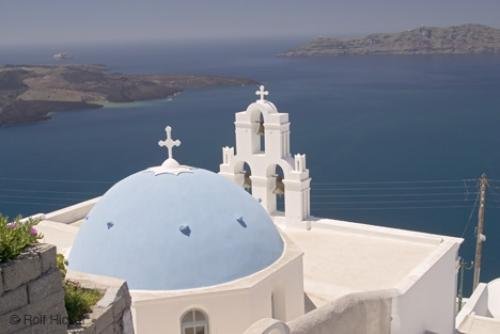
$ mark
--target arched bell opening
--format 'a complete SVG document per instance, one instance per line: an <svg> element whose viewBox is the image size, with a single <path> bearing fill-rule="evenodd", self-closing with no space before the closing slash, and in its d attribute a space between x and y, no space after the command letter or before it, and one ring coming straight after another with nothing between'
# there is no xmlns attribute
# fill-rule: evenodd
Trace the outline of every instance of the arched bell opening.
<svg viewBox="0 0 500 334"><path fill-rule="evenodd" d="M252 123L252 130L251 138L252 136L253 153L257 154L265 152L265 144L266 140L265 135L265 116L262 110L256 108L256 109L251 110L250 119Z"/></svg>
<svg viewBox="0 0 500 334"><path fill-rule="evenodd" d="M251 169L248 163L244 162L243 162L236 164L235 173L237 175L236 182L245 189L248 193L252 194L252 190Z"/></svg>
<svg viewBox="0 0 500 334"><path fill-rule="evenodd" d="M274 196L275 208L275 213L279 213L284 214L286 209L285 204L285 199L286 191L284 181L285 177L283 169L278 164L269 167L268 172L268 176L274 179L272 192L272 196Z"/></svg>
<svg viewBox="0 0 500 334"><path fill-rule="evenodd" d="M258 121L257 134L259 137L259 151L261 152L265 152L265 140L266 142L265 133L264 118L262 113L261 112Z"/></svg>

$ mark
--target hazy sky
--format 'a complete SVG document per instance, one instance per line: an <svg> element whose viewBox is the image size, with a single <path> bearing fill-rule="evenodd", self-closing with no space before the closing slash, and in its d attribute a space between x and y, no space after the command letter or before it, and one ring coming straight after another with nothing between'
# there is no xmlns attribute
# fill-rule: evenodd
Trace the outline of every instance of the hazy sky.
<svg viewBox="0 0 500 334"><path fill-rule="evenodd" d="M445 25L467 23L481 23L500 27L500 0L291 0L208 0L202 1L176 0L0 0L0 44L56 43L74 41L140 40L256 37L338 35L397 31L424 25Z"/></svg>

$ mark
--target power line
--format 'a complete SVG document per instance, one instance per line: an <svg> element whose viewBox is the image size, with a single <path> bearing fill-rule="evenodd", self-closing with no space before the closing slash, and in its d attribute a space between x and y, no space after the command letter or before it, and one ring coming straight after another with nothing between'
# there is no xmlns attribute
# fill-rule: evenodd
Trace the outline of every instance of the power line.
<svg viewBox="0 0 500 334"><path fill-rule="evenodd" d="M488 190L492 191L493 194L500 197L500 193L496 192L495 188L497 188L500 192L500 187L491 186L491 184L488 188Z"/></svg>
<svg viewBox="0 0 500 334"><path fill-rule="evenodd" d="M357 184L361 185L380 184L400 184L423 183L446 183L455 182L476 181L476 178L465 178L463 179L452 179L430 180L416 180L394 181L377 181L355 182L335 182L331 183L327 182L313 182L312 185L319 185L323 184L328 185L353 185Z"/></svg>
<svg viewBox="0 0 500 334"><path fill-rule="evenodd" d="M433 184L440 183L463 182L473 182L477 180L476 178L465 178L461 179L442 179L420 180L399 180L395 181L387 180L382 181L344 182L313 182L312 184L316 186L329 185L333 186L340 185L375 185L398 184ZM90 180L68 179L52 179L30 178L22 178L16 177L0 176L0 180L13 181L40 182L70 183L90 183L111 184L117 181L106 180L108 181L100 180ZM500 180L494 179L489 179L490 182L496 182L500 183Z"/></svg>
<svg viewBox="0 0 500 334"><path fill-rule="evenodd" d="M6 192L27 193L43 193L64 194L71 194L92 195L96 195L100 193L96 192L89 192L69 191L63 191L43 190L24 189L4 188L0 188L0 193L2 192Z"/></svg>
<svg viewBox="0 0 500 334"><path fill-rule="evenodd" d="M372 197L411 197L434 196L461 196L465 194L463 192L455 193L435 193L429 192L431 193L403 193L383 194L385 193L379 194L362 194L346 195L342 194L338 195L337 194L327 195L319 194L321 195L312 194L312 198L343 198ZM469 193L470 194L476 194L479 192Z"/></svg>
<svg viewBox="0 0 500 334"><path fill-rule="evenodd" d="M466 200L468 199L469 191L467 184L465 180L463 180L463 183L465 188L465 192L464 199Z"/></svg>
<svg viewBox="0 0 500 334"><path fill-rule="evenodd" d="M406 200L398 201L400 200L390 201L343 201L323 202L317 201L316 204L378 204L391 203L389 204L396 203L426 203L433 202L437 203L444 202L463 202L462 200L450 199L421 199L417 200Z"/></svg>
<svg viewBox="0 0 500 334"><path fill-rule="evenodd" d="M49 206L53 206L60 207L64 205L68 205L74 202L66 203L55 203L39 202L35 202L15 201L5 201L1 200L0 203L1 204L7 204L26 205L36 205Z"/></svg>
<svg viewBox="0 0 500 334"><path fill-rule="evenodd" d="M420 209L440 209L463 208L468 208L471 206L461 205L451 205L447 206L412 206L390 207L336 207L332 206L323 208L312 206L312 209L316 211L321 211L344 210L397 210Z"/></svg>
<svg viewBox="0 0 500 334"><path fill-rule="evenodd" d="M86 180L82 180L60 179L50 179L28 178L20 178L4 177L0 177L0 180L12 181L31 182L40 182L61 183L85 183L106 184L111 184L116 181L108 181Z"/></svg>
<svg viewBox="0 0 500 334"><path fill-rule="evenodd" d="M474 203L473 207L470 213L467 221L465 225L464 224L464 229L461 236L463 239L469 227L472 220L473 215L477 206L480 197L480 193L478 192L476 197Z"/></svg>
<svg viewBox="0 0 500 334"><path fill-rule="evenodd" d="M327 191L331 190L350 191L357 191L362 190L373 191L386 190L390 191L397 190L413 190L446 189L464 189L463 185L459 186L442 186L420 187L327 187L320 187L312 188L313 191Z"/></svg>
<svg viewBox="0 0 500 334"><path fill-rule="evenodd" d="M72 198L64 197L66 198L56 197L52 197L34 196L14 195L10 195L0 194L0 198L5 198L9 200L12 199L26 199L45 200L83 200L86 198Z"/></svg>

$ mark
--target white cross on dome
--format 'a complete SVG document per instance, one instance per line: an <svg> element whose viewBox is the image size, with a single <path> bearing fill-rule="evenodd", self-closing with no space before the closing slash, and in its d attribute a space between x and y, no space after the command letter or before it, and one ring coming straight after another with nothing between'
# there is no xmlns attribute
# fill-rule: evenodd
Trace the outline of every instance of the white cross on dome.
<svg viewBox="0 0 500 334"><path fill-rule="evenodd" d="M174 147L178 147L182 144L180 140L173 140L171 135L172 129L169 125L165 129L167 138L165 139L167 140L160 140L157 144L161 147L166 147L168 151L168 159L173 159L173 149Z"/></svg>
<svg viewBox="0 0 500 334"><path fill-rule="evenodd" d="M165 128L166 136L166 140L160 140L157 144L161 147L166 147L168 152L168 157L161 166L153 167L149 168L148 171L152 171L156 175L165 174L165 173L177 175L181 173L191 172L191 168L187 166L180 165L173 157L173 148L181 146L181 140L172 140L172 129L169 125Z"/></svg>

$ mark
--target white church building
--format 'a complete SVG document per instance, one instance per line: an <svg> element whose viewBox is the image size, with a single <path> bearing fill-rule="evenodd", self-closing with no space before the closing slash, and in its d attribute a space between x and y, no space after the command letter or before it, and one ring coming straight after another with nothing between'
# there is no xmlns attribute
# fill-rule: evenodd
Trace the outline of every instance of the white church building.
<svg viewBox="0 0 500 334"><path fill-rule="evenodd" d="M428 333L455 334L457 270L457 256L462 239L310 216L311 179L304 154L292 154L289 114L280 112L266 97L269 93L262 87L257 91L258 99L235 116L236 146L222 148L222 162L218 173L182 164L174 159L173 150L182 143L172 138L172 128L166 127L167 138L158 144L168 149L168 157L161 165L144 169L118 182L101 197L43 215L39 226L46 242L56 244L59 251L67 256L70 270L99 275L117 277L127 281L132 297L132 314L134 330L136 334L237 334L374 333L415 334Z"/></svg>

